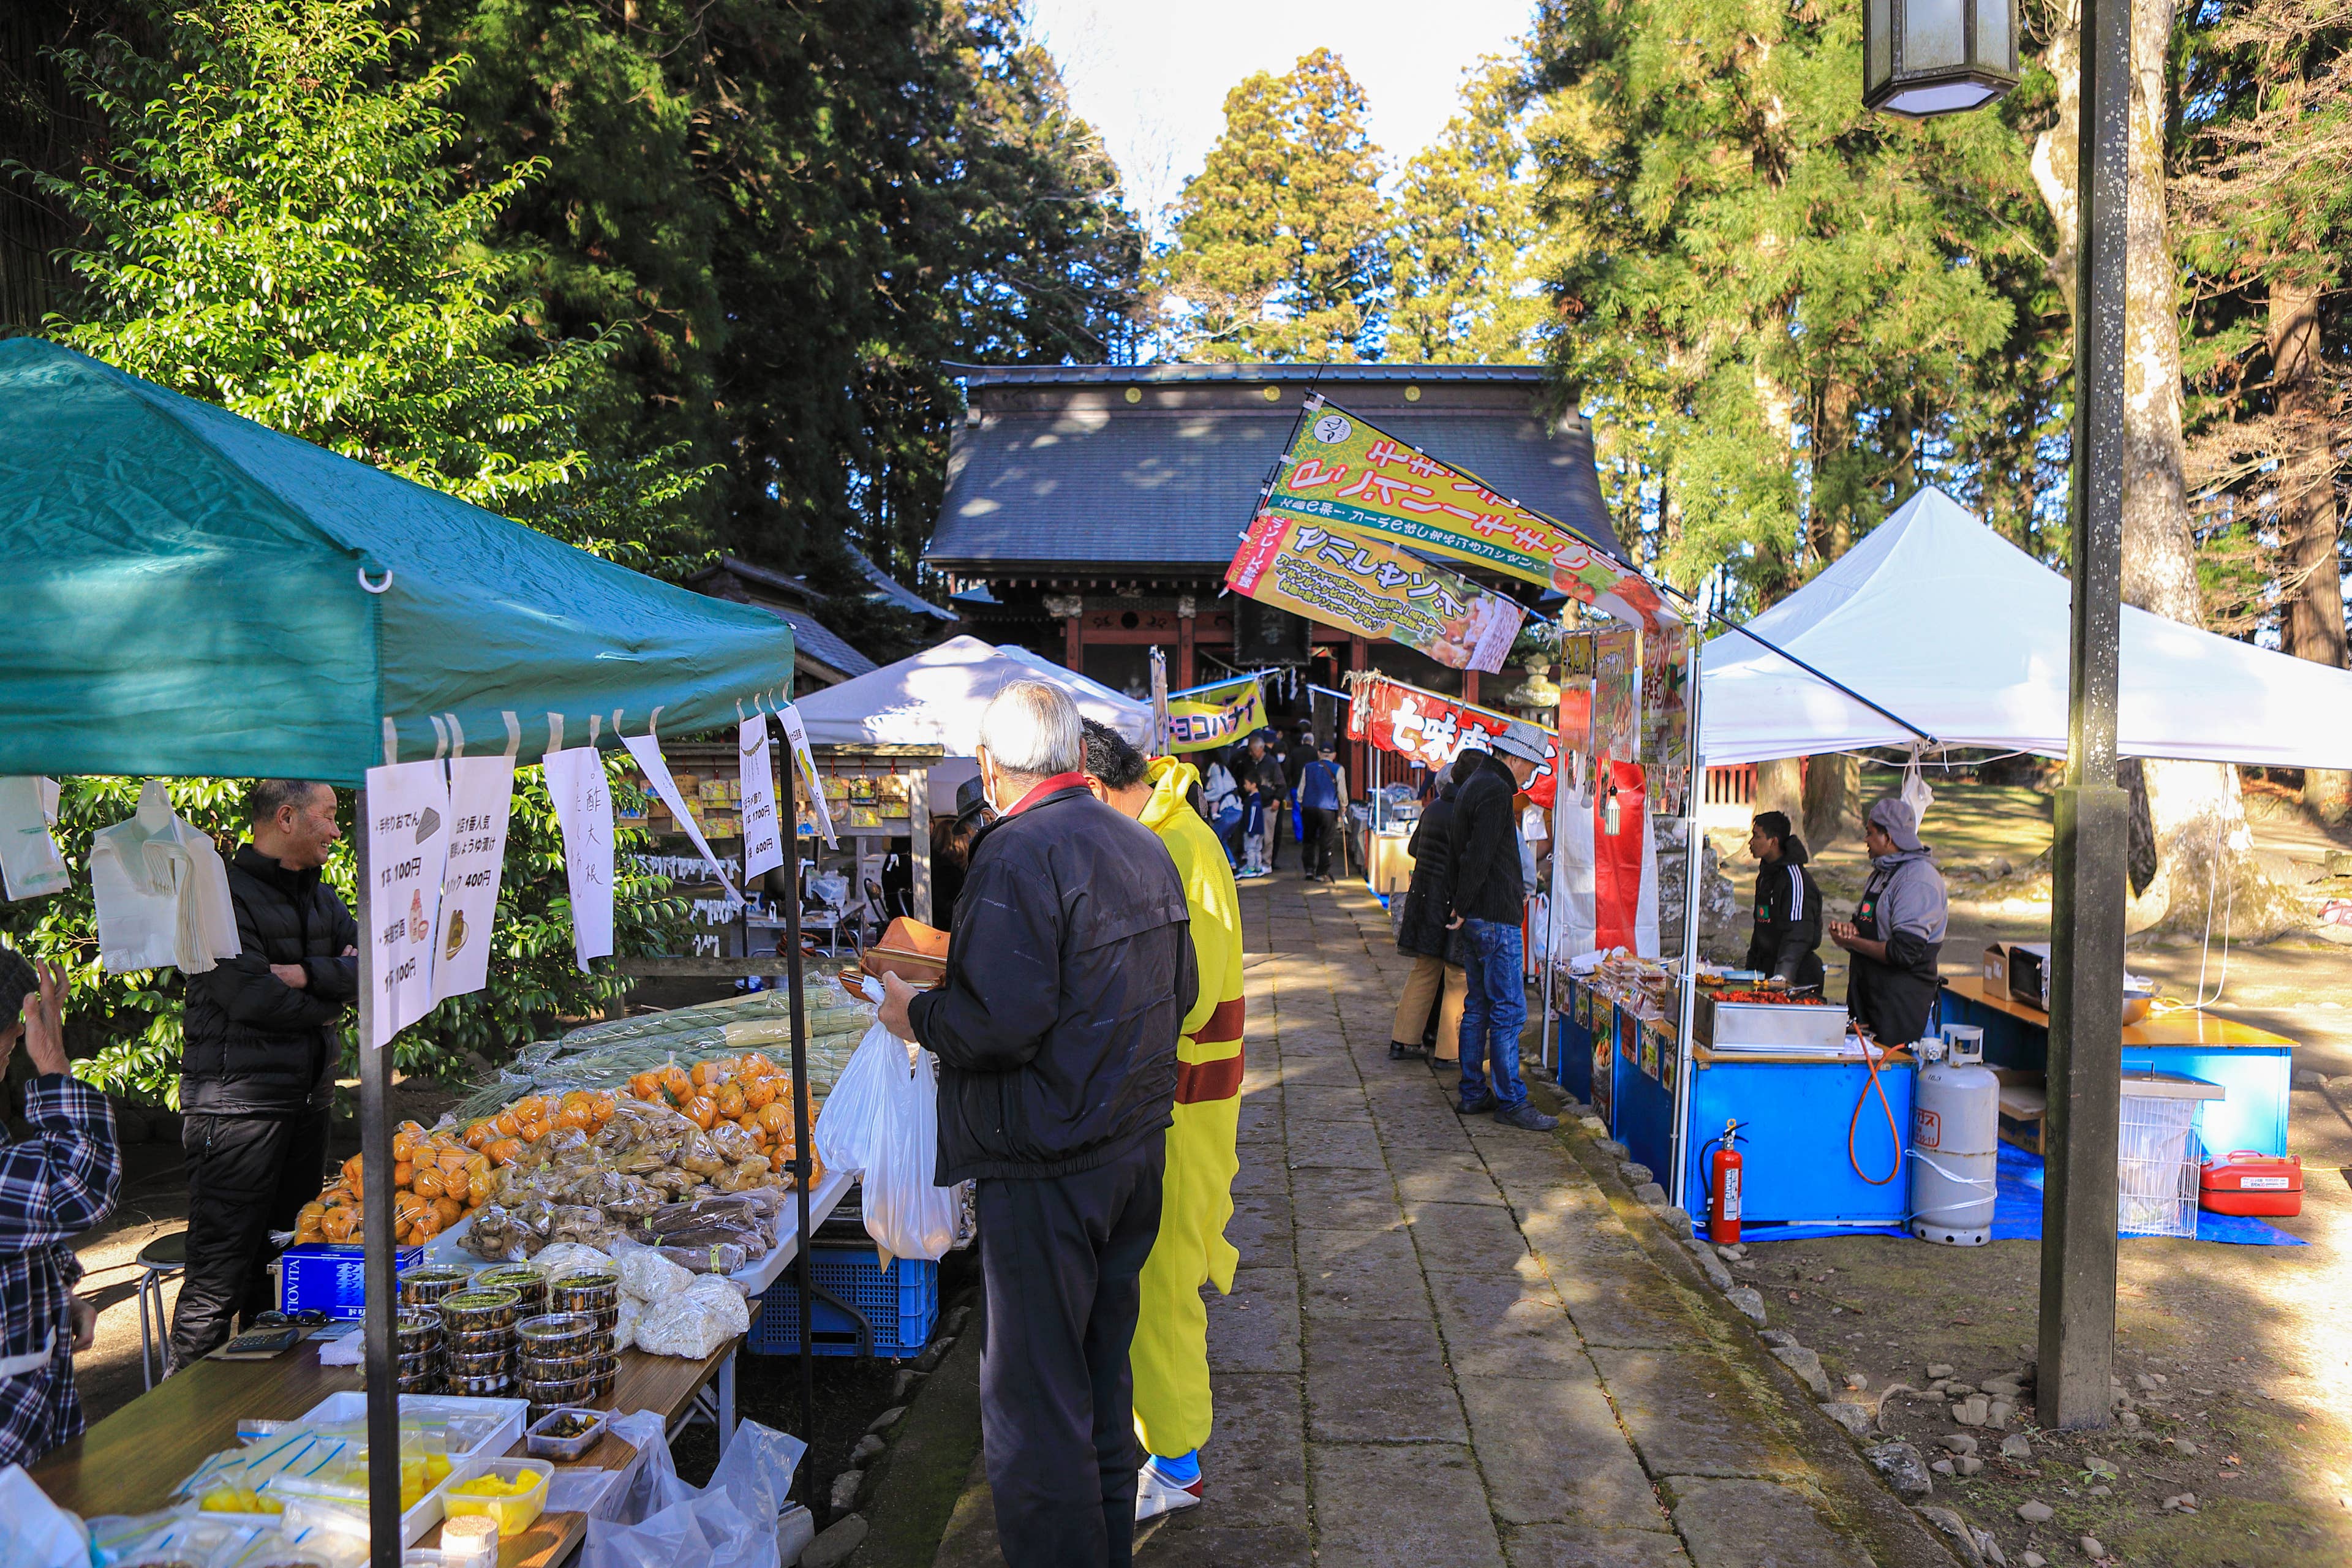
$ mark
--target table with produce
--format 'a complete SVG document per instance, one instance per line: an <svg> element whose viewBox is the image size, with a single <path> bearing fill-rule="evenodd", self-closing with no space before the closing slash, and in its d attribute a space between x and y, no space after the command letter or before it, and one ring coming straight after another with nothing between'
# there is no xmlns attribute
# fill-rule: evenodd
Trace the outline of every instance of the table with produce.
<svg viewBox="0 0 2352 1568"><path fill-rule="evenodd" d="M394 1141L399 1300L396 1310L404 1544L438 1544L448 1565L561 1563L640 1457L638 1447L606 1429L619 1413L654 1411L663 1438L703 1407L717 1420L723 1447L732 1428L732 1360L765 1291L798 1250L792 1079L765 1054L791 1039L788 998L768 992L596 1024L527 1048L439 1126L403 1123ZM43 1460L35 1476L56 1502L106 1526L107 1563L129 1568L337 1568L364 1561L368 1530L365 1406L355 1321L363 1302L336 1300L327 1327L266 1361L209 1359L178 1373ZM283 1268L289 1314L307 1309L295 1284L313 1260L331 1260L350 1280L368 1170L354 1156L302 1212ZM875 1005L833 979L814 977L805 993L810 1121L875 1018ZM852 1178L825 1172L812 1153L811 1226L830 1213Z"/></svg>

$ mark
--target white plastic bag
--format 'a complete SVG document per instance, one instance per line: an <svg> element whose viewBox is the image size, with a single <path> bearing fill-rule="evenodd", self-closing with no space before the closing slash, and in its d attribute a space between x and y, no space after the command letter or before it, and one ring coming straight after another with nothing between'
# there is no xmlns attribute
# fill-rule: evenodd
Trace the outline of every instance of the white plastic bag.
<svg viewBox="0 0 2352 1568"><path fill-rule="evenodd" d="M0 1561L16 1568L85 1568L90 1560L90 1538L79 1519L54 1505L19 1464L0 1469Z"/></svg>
<svg viewBox="0 0 2352 1568"><path fill-rule="evenodd" d="M905 1077L908 1046L877 1022L871 1026L827 1098L813 1135L815 1152L829 1171L856 1175L866 1171L871 1137L883 1099L888 1094L893 1075Z"/></svg>
<svg viewBox="0 0 2352 1568"><path fill-rule="evenodd" d="M937 1260L952 1246L959 1210L955 1189L933 1184L938 1162L937 1062L929 1051L919 1050L912 1072L889 1077L866 1145L867 1162L862 1180L864 1224L880 1251L880 1266L886 1269L894 1257Z"/></svg>
<svg viewBox="0 0 2352 1568"><path fill-rule="evenodd" d="M750 1310L740 1289L720 1276L696 1276L689 1288L647 1308L634 1327L633 1339L637 1348L648 1353L702 1359L731 1339L750 1331Z"/></svg>
<svg viewBox="0 0 2352 1568"><path fill-rule="evenodd" d="M633 1488L632 1500L650 1500L658 1510L627 1525L593 1519L588 1522L583 1568L675 1568L689 1563L699 1568L778 1568L784 1560L780 1535L789 1530L795 1542L793 1556L804 1536L804 1516L781 1518L794 1470L806 1449L799 1439L747 1420L735 1430L707 1489L697 1489L677 1481L673 1474L659 1479L647 1500ZM660 1447L658 1426L653 1428L656 1447Z"/></svg>

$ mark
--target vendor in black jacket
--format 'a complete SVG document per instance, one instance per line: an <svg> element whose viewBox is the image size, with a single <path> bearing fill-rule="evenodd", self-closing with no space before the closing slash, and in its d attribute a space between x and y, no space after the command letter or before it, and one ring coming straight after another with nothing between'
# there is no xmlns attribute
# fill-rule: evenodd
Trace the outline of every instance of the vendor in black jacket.
<svg viewBox="0 0 2352 1568"><path fill-rule="evenodd" d="M339 1026L357 997L357 923L320 871L340 832L332 787L306 780L263 780L248 796L251 838L229 861L227 878L242 944L238 956L188 979L181 1079L184 1141L190 1189L185 1265L172 1326L170 1363L174 1371L204 1356L231 1337L234 1320L270 1310L268 1231L293 1229L300 1206L320 1193L328 1147L328 1121L341 1056Z"/></svg>
<svg viewBox="0 0 2352 1568"><path fill-rule="evenodd" d="M1810 856L1785 814L1771 810L1754 816L1748 847L1759 862L1753 910L1753 929L1745 967L1800 987L1819 987L1824 979L1824 967L1816 952L1823 933L1822 894L1805 868Z"/></svg>
<svg viewBox="0 0 2352 1568"><path fill-rule="evenodd" d="M984 790L1003 815L977 835L955 916L943 984L921 994L889 978L880 1021L940 1058L938 1183L976 1178L988 1328L981 1371L985 1454L1003 1554L1010 1568L1083 1568L1130 1560L1139 1457L1133 1425L1129 1352L1139 1313L1139 1275L1158 1235L1165 1141L1178 1087L1178 1035L1199 988L1185 894L1171 856L1153 831L1093 797L1085 783L1081 718L1066 692L1040 681L1008 685L982 714L977 749Z"/></svg>
<svg viewBox="0 0 2352 1568"><path fill-rule="evenodd" d="M1534 1107L1518 1070L1519 1037L1527 1018L1522 924L1528 885L1515 796L1531 783L1546 757L1547 744L1534 726L1514 721L1457 786L1445 901L1450 929L1460 931L1467 991L1459 1042L1459 1111L1465 1115L1492 1111L1499 1123L1534 1131L1549 1131L1558 1122Z"/></svg>

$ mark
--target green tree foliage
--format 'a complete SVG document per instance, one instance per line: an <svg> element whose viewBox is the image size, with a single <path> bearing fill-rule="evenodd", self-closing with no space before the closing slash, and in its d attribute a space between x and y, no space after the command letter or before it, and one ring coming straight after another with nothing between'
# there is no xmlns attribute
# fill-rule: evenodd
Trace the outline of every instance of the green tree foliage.
<svg viewBox="0 0 2352 1568"><path fill-rule="evenodd" d="M2049 429L2047 405L2009 401L1990 429L1979 417L1987 362L2023 348L2023 381L2049 374L2048 349L2015 341L2017 323L2038 308L2043 252L2021 142L1998 116L1979 115L1912 125L1868 115L1859 103L1859 5L1839 0L1768 10L1716 0L1553 1L1543 7L1532 62L1546 98L1532 138L1558 310L1552 330L1553 357L1595 412L1622 523L1645 531L1665 570L1686 584L1728 567L1734 588L1769 603L1836 556L1925 479L1991 501L2007 469L2029 485L2044 478L2032 454Z"/></svg>
<svg viewBox="0 0 2352 1568"><path fill-rule="evenodd" d="M1174 245L1158 259L1158 280L1174 307L1172 326L1182 357L1218 360L1350 360L1377 356L1383 342L1389 282L1388 214L1378 186L1382 163L1365 126L1365 97L1335 53L1318 48L1280 77L1255 72L1227 93L1224 131L1177 203Z"/></svg>
<svg viewBox="0 0 2352 1568"><path fill-rule="evenodd" d="M487 989L446 1002L397 1037L394 1061L401 1071L452 1076L466 1073L467 1054L497 1061L514 1045L535 1039L559 1017L578 1017L621 997L627 984L611 975L583 976L575 964L559 826L539 767L519 769ZM73 882L57 895L0 905L0 935L22 952L59 962L70 974L69 1048L85 1080L135 1100L175 1106L186 982L175 969L110 976L100 965L88 860L92 833L132 816L142 781L112 777L64 780L56 837ZM686 909L663 881L633 870L632 854L648 848L648 836L624 824L617 833L615 947L625 953L666 951L680 941ZM246 836L245 785L233 780L179 780L167 783L175 812L230 854ZM354 901L354 860L348 838L334 847L324 874L349 905ZM615 760L606 765L616 802L638 800L628 768ZM352 821L352 801L344 795L340 816Z"/></svg>
<svg viewBox="0 0 2352 1568"><path fill-rule="evenodd" d="M1526 124L1527 96L1522 62L1490 57L1466 75L1461 110L1402 171L1387 241L1394 297L1389 314L1386 358L1417 363L1519 363L1538 352L1535 337L1547 314L1539 290L1541 228L1535 215Z"/></svg>
<svg viewBox="0 0 2352 1568"><path fill-rule="evenodd" d="M110 127L107 150L70 174L41 174L37 184L86 229L68 265L82 287L77 307L50 324L59 340L128 371L347 455L613 552L618 537L642 547L678 494L677 480L642 470L648 455L613 451L593 464L581 444L576 405L599 379L600 341L541 331L527 269L486 239L536 167L500 167L468 190L449 161L462 127L444 107L460 62L429 61L405 75L414 35L379 24L371 0L215 0L164 18L163 47L144 54L114 43L63 57L68 76Z"/></svg>

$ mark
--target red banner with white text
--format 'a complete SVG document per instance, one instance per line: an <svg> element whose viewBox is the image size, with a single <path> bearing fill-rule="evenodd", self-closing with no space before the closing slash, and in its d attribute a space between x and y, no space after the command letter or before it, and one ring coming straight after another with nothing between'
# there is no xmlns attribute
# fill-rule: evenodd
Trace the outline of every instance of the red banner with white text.
<svg viewBox="0 0 2352 1568"><path fill-rule="evenodd" d="M1418 761L1434 771L1449 767L1472 735L1495 736L1517 721L1509 716L1375 675L1366 679L1350 681L1349 736ZM1559 756L1554 734L1544 730L1548 755L1525 792L1534 804L1549 812L1555 798Z"/></svg>

